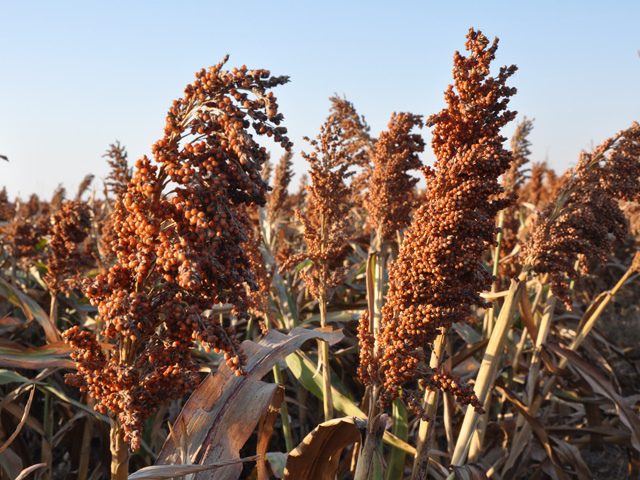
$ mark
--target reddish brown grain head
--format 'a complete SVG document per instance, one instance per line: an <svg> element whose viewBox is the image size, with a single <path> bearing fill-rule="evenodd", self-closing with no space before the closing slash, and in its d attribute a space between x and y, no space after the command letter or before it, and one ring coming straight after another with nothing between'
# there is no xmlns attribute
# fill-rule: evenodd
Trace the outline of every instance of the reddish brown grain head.
<svg viewBox="0 0 640 480"><path fill-rule="evenodd" d="M382 386L380 401L383 406L389 405L395 398L402 397L421 414L420 399L423 393L410 385L419 380L427 389L436 388L452 391L461 403L473 405L479 411L482 407L471 388L448 373L429 368L426 354L437 336L455 322L465 321L471 314L471 306L487 306L478 293L489 288L493 278L481 263L482 253L496 241L495 214L509 204L509 199L498 199L502 191L497 179L509 168L512 154L503 148L504 139L498 131L516 115L507 109L508 98L516 92L505 81L517 70L514 66L501 68L496 77L490 76L489 67L497 48L497 40L490 46L487 37L471 29L467 38L468 58L457 53L454 57L454 83L446 91L447 108L427 119L427 125L434 127L432 143L437 158L435 168L423 167L427 183L425 202L417 211L405 236L398 258L390 267L388 298L382 312L382 326L375 340L380 352L378 359L366 354L361 369L366 383L376 383ZM364 349L372 343L365 335L362 339Z"/></svg>
<svg viewBox="0 0 640 480"><path fill-rule="evenodd" d="M316 140L309 140L313 150L310 154L301 153L309 164L309 175L312 183L307 187L307 207L304 213L299 210L295 210L304 227L304 239L308 252L299 252L286 260L280 270L287 270L307 258L311 260L311 265L300 273L312 296L319 300L328 300L334 288L342 282L346 270L342 264L346 252L348 236L352 233L349 198L351 192L345 181L351 174L352 159L342 147L342 131L339 118L331 113Z"/></svg>
<svg viewBox="0 0 640 480"><path fill-rule="evenodd" d="M606 141L591 153L583 152L575 169L568 175L555 199L545 207L535 221L531 235L524 248L527 261L535 272L549 274L553 293L569 307L571 303L569 287L570 280L577 280L588 271L589 261L604 261L611 252L614 240L623 241L628 232L628 222L619 205L618 200L637 201L640 197L640 125L634 122L632 126Z"/></svg>
<svg viewBox="0 0 640 480"><path fill-rule="evenodd" d="M382 132L375 144L373 151L373 171L368 184L369 191L365 201L365 207L368 211L373 230L379 233L381 241L390 241L396 237L396 232L409 225L411 215L416 205L413 190L418 180L410 175L408 171L421 169L422 165L419 155L424 149L424 141L419 133L412 131L423 127L422 116L406 113L394 113L389 123L387 131Z"/></svg>
<svg viewBox="0 0 640 480"><path fill-rule="evenodd" d="M98 309L98 318L103 326L101 334L115 342L104 362L85 362L85 357L101 359L95 343L75 328L65 334L67 341L78 349L79 374L69 377L70 382L86 389L99 401L96 408L119 418L134 449L139 445L142 421L155 412L159 404L182 395L196 384L198 378L190 353L195 341L202 343L206 350L222 351L225 363L242 375L246 361L233 328L208 313L214 305L232 304L232 314L241 320L248 319L249 298L247 289L258 289L242 244L247 240L246 223L239 217L240 205L265 205L268 187L259 174L268 154L253 135L269 136L287 150L291 147L271 88L288 82L287 77L272 77L268 70L250 70L245 67L224 71L223 63L197 72L195 80L185 88L183 98L174 101L167 115L164 136L152 146L153 157L138 159L133 174L115 207L111 248L116 255L116 262L107 273L85 283L85 294Z"/></svg>

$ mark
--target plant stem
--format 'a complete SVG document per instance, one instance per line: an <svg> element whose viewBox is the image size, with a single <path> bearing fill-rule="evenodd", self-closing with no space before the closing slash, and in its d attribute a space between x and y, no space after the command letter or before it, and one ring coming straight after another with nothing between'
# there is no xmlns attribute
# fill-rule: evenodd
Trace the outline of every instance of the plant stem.
<svg viewBox="0 0 640 480"><path fill-rule="evenodd" d="M124 429L117 415L112 416L112 422L110 436L110 448L112 456L111 463L111 480L125 480L128 478L129 446L124 439L125 434ZM119 364L129 366L134 363L137 352L138 344L127 337L120 336L119 356Z"/></svg>
<svg viewBox="0 0 640 480"><path fill-rule="evenodd" d="M112 456L111 463L111 480L127 480L128 476L128 469L129 455L128 446L124 439L124 428L117 417L112 419L112 424L110 434L110 447Z"/></svg>
<svg viewBox="0 0 640 480"><path fill-rule="evenodd" d="M286 404L286 398L282 400L280 416L281 414L283 433L284 435L286 448L288 453L292 451L294 447L293 446L291 427L289 420L287 402ZM276 363L273 368L274 377L275 383L279 384L284 386L282 372L279 363Z"/></svg>
<svg viewBox="0 0 640 480"><path fill-rule="evenodd" d="M488 344L477 376L475 390L478 397L485 404L499 364L500 354L503 347L517 307L520 295L526 287L526 270L518 280L512 280L509 291L499 315ZM472 440L479 415L472 407L467 407L465 416L452 459L451 464L459 466L464 463Z"/></svg>
<svg viewBox="0 0 640 480"><path fill-rule="evenodd" d="M504 224L504 210L499 211L498 226L500 230L497 236L497 245L494 252L494 258L492 274L496 279L492 284L491 293L496 293L498 287L497 282L497 278L499 271L499 265L501 248L501 244L503 236L502 231ZM487 338L491 336L492 331L495 320L495 314L497 307L497 301L492 301L492 307L488 308L484 318L483 331L483 337Z"/></svg>
<svg viewBox="0 0 640 480"><path fill-rule="evenodd" d="M333 407L331 385L329 354L329 346L327 342L319 340L319 348L320 352L323 378L323 406L325 421L330 421L333 417ZM319 304L321 323L322 328L327 327L327 294L328 272L326 261L323 261L321 267L321 274L320 279L322 291L318 300ZM326 214L324 212L321 217L321 253L324 253L328 239L327 224Z"/></svg>
<svg viewBox="0 0 640 480"><path fill-rule="evenodd" d="M430 390L425 394L424 407L429 420L427 421L421 420L419 429L417 445L417 453L414 461L411 479L416 480L427 478L429 459L429 454L433 438L435 427L435 419L439 396L439 390ZM435 370L440 368L444 354L448 330L444 330L435 340L430 362L430 367Z"/></svg>
<svg viewBox="0 0 640 480"><path fill-rule="evenodd" d="M374 282L374 300L373 304L374 308L371 314L373 334L377 334L380 330L382 317L382 309L384 302L384 284L389 247L388 242L382 241L381 232L377 233L375 243L375 250L376 254L375 259ZM380 352L376 341L374 352L374 356L379 356Z"/></svg>
<svg viewBox="0 0 640 480"><path fill-rule="evenodd" d="M51 325L53 325L56 329L57 327L57 307L58 305L57 294L55 291L51 290L49 292L51 297L50 304L50 310L49 317Z"/></svg>
<svg viewBox="0 0 640 480"><path fill-rule="evenodd" d="M323 379L323 405L325 421L331 420L333 417L333 403L332 398L330 369L329 352L329 346L327 342L320 340L319 345L321 351L321 355ZM320 302L321 327L326 327L326 319L327 311L325 299L321 299Z"/></svg>
<svg viewBox="0 0 640 480"><path fill-rule="evenodd" d="M356 469L354 476L354 480L369 480L373 471L373 461L376 450L380 444L385 430L388 415L379 413L376 401L380 391L380 386L374 386L372 389L371 401L369 405L369 411L366 437L358 458Z"/></svg>

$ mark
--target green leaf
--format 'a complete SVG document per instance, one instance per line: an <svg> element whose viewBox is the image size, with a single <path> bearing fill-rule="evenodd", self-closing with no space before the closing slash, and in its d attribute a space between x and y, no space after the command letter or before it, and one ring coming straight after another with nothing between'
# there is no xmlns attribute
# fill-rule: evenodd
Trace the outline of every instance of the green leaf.
<svg viewBox="0 0 640 480"><path fill-rule="evenodd" d="M313 263L311 259L307 258L307 259L301 262L292 269L291 273L295 274L302 270L302 269L306 268L311 265Z"/></svg>
<svg viewBox="0 0 640 480"><path fill-rule="evenodd" d="M288 356L286 359L287 364L291 372L302 385L311 393L322 400L322 379L321 375L314 376L316 370L314 365L296 352ZM335 409L348 416L355 416L361 418L367 418L367 415L348 398L342 394L332 385L332 398ZM415 448L389 431L384 431L383 442L401 449L411 455L415 455L416 451Z"/></svg>
<svg viewBox="0 0 640 480"><path fill-rule="evenodd" d="M408 441L408 417L406 408L399 399L395 399L393 405L393 424L392 431L398 438L404 441ZM404 467L406 452L396 447L392 447L387 468L386 475L386 480L393 480L403 478L404 474Z"/></svg>
<svg viewBox="0 0 640 480"><path fill-rule="evenodd" d="M16 372L4 369L0 369L0 386L9 383L29 383L29 379L26 378Z"/></svg>
<svg viewBox="0 0 640 480"><path fill-rule="evenodd" d="M295 299L290 290L286 287L282 275L276 272L273 276L273 282L280 301L280 305L284 307L283 315L288 321L286 327L290 330L299 325L299 318Z"/></svg>
<svg viewBox="0 0 640 480"><path fill-rule="evenodd" d="M311 393L315 396L321 399L323 398L323 380L321 374L315 375L316 369L314 364L309 360L304 358L297 352L286 357L286 363L292 373L301 384ZM358 408L351 400L337 390L332 383L332 393L334 408L348 416L366 417L363 411Z"/></svg>

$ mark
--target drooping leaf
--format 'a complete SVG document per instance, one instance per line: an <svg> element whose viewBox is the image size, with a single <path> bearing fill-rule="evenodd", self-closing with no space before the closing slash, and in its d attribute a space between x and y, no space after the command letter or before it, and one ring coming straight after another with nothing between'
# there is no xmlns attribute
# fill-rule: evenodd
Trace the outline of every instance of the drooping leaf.
<svg viewBox="0 0 640 480"><path fill-rule="evenodd" d="M33 348L28 348L7 340L0 339L0 367L32 369L40 370L45 368L56 367L75 369L75 362L70 359L70 354L72 350L68 345L61 341L52 342L45 346Z"/></svg>
<svg viewBox="0 0 640 480"><path fill-rule="evenodd" d="M469 464L461 466L452 466L453 471L455 480L488 480L486 473L479 465L475 464Z"/></svg>
<svg viewBox="0 0 640 480"><path fill-rule="evenodd" d="M26 479L29 474L36 470L40 468L46 467L48 465L45 463L39 463L26 468L17 476L15 480L22 480Z"/></svg>
<svg viewBox="0 0 640 480"><path fill-rule="evenodd" d="M25 407L24 412L20 421L14 432L10 436L0 447L0 454L15 440L26 421L28 417L32 402L35 391L35 388L32 387L32 389L26 406Z"/></svg>
<svg viewBox="0 0 640 480"><path fill-rule="evenodd" d="M59 399L67 403L71 404L84 411L90 414L97 419L110 425L110 419L105 415L99 413L92 408L87 405L83 403L73 399L65 394L65 393L50 385L38 385L38 389Z"/></svg>
<svg viewBox="0 0 640 480"><path fill-rule="evenodd" d="M274 405L274 396L280 387L276 384L262 382L261 378L271 371L272 367L307 341L313 339L322 339L333 345L344 336L338 331L330 332L300 328L295 328L288 336L272 329L258 344L251 341L243 342L242 347L249 360L244 368L248 376L239 376L223 363L216 374L208 376L189 398L176 422L184 422L186 432L176 431L175 436L187 436L186 442L191 446L190 460L192 464L212 464L224 460L238 458L240 451L260 420L269 413L269 408ZM176 441L173 437L167 438L155 465L174 464L180 459ZM195 479L219 479L238 478L242 470L241 465L231 465L215 470L212 475L203 476L196 474Z"/></svg>
<svg viewBox="0 0 640 480"><path fill-rule="evenodd" d="M561 465L562 465L558 459L556 453L551 445L550 439L545 429L538 419L531 413L528 406L527 406L510 390L497 385L493 387L501 392L509 400L528 423L547 453L548 456L554 467L557 477L561 480L565 478Z"/></svg>
<svg viewBox="0 0 640 480"><path fill-rule="evenodd" d="M618 394L612 386L610 381L605 378L594 366L584 360L581 356L569 349L563 346L555 344L550 344L549 348L559 355L567 359L569 367L577 372L590 385L594 392L603 396L613 402L616 407L619 417L622 422L631 432L631 443L634 449L640 452L640 418L636 412L629 406L622 396Z"/></svg>
<svg viewBox="0 0 640 480"><path fill-rule="evenodd" d="M44 330L47 343L53 343L61 341L60 333L57 329L51 322L48 315L44 311L34 300L0 277L0 296L6 298L9 302L18 307L24 312L26 318L30 321L34 320L41 325Z"/></svg>
<svg viewBox="0 0 640 480"><path fill-rule="evenodd" d="M212 470L231 465L238 465L245 462L258 460L259 456L252 456L243 458L217 462L216 464L198 465L156 465L143 468L128 476L129 480L158 480L171 479L175 477Z"/></svg>
<svg viewBox="0 0 640 480"><path fill-rule="evenodd" d="M29 380L16 372L9 370L4 369L0 369L0 386L9 383L28 383Z"/></svg>
<svg viewBox="0 0 640 480"><path fill-rule="evenodd" d="M333 480L336 475L342 450L350 445L361 441L361 431L366 430L366 421L353 417L344 417L330 420L321 424L303 439L299 446L289 453L285 467L283 479L288 480L306 479Z"/></svg>
<svg viewBox="0 0 640 480"><path fill-rule="evenodd" d="M315 375L316 368L309 360L296 353L287 356L286 361L291 372L304 387L306 389L315 396L322 399L322 379L319 375ZM342 394L332 385L332 398L335 409L348 416L353 416L366 419L367 415L351 400ZM401 450L411 455L416 455L416 449L405 441L399 438L390 431L385 431L383 439L384 442Z"/></svg>

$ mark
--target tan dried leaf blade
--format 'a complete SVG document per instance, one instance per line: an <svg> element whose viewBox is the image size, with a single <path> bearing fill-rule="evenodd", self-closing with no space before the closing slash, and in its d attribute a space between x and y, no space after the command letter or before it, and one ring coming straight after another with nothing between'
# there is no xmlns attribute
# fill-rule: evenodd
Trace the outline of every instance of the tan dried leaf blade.
<svg viewBox="0 0 640 480"><path fill-rule="evenodd" d="M212 470L218 468L230 465L237 465L243 462L257 460L259 456L255 456L220 462L209 465L157 465L143 468L128 476L128 480L158 480L171 479L175 477Z"/></svg>
<svg viewBox="0 0 640 480"><path fill-rule="evenodd" d="M340 458L340 454L344 448L354 443L362 441L360 430L366 430L366 421L355 417L344 417L325 422L320 425L303 439L299 446L290 453L287 459L283 478L287 480L304 479L333 480L336 476Z"/></svg>
<svg viewBox="0 0 640 480"><path fill-rule="evenodd" d="M279 390L279 385L262 382L261 378L271 371L274 365L299 348L308 340L321 339L333 344L342 339L343 335L340 331L325 331L296 328L287 335L272 330L257 344L251 341L243 342L242 347L249 360L245 368L248 377L236 377L234 372L223 363L216 374L208 376L189 398L175 424L184 424L185 428L176 430L175 435L167 438L155 465L177 464L180 460L180 447L186 445L190 463L199 465L210 464L239 458L239 452L259 422L273 407L273 398ZM195 475L195 480L239 478L243 466L237 464L220 468L211 473Z"/></svg>
<svg viewBox="0 0 640 480"><path fill-rule="evenodd" d="M565 476L562 468L562 464L558 459L557 454L551 444L550 437L539 419L533 415L528 406L519 399L517 395L510 390L506 388L497 385L493 387L504 395L525 419L528 423L538 439L540 443L544 448L555 470L556 478L564 480Z"/></svg>
<svg viewBox="0 0 640 480"><path fill-rule="evenodd" d="M469 465L457 466L453 466L451 467L454 473L454 480L487 480L487 476L485 471L479 466L475 464L467 464Z"/></svg>
<svg viewBox="0 0 640 480"><path fill-rule="evenodd" d="M7 368L11 368L34 369L38 370L51 367L57 367L75 369L77 364L70 358L70 353L74 350L62 341L50 343L41 347L28 348L8 340L0 339L0 367Z"/></svg>
<svg viewBox="0 0 640 480"><path fill-rule="evenodd" d="M569 366L581 376L590 385L594 392L607 398L615 404L620 420L631 432L631 444L636 451L640 452L640 417L628 404L623 397L616 392L610 381L603 376L599 371L586 361L579 355L563 346L550 343L549 348L555 353L568 359Z"/></svg>
<svg viewBox="0 0 640 480"><path fill-rule="evenodd" d="M0 297L4 297L12 304L22 309L27 319L30 321L34 320L40 324L44 330L47 343L53 343L62 340L59 332L55 326L51 322L49 317L39 305L37 302L0 277Z"/></svg>

